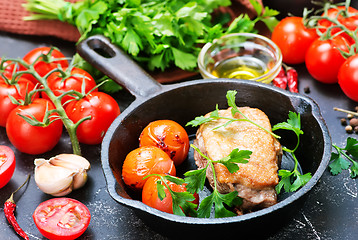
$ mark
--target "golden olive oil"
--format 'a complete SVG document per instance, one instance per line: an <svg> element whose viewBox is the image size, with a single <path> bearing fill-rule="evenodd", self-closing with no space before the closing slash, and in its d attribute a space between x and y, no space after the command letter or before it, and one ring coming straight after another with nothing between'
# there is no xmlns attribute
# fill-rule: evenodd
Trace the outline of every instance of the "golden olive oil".
<svg viewBox="0 0 358 240"><path fill-rule="evenodd" d="M226 59L220 62L214 66L211 70L211 74L219 78L229 78L244 79L248 80L257 78L263 75L269 71L269 70L264 62L256 58L249 56L245 56L241 57L237 57Z"/></svg>

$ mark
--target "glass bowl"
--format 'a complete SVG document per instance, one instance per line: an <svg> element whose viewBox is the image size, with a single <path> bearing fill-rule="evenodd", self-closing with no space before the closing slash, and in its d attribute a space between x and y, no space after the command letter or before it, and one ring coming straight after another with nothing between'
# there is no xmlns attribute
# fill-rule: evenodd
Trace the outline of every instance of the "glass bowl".
<svg viewBox="0 0 358 240"><path fill-rule="evenodd" d="M230 78L243 79L263 82L264 83L269 83L276 77L280 70L282 62L282 55L280 50L277 45L268 38L259 34L247 33L237 33L233 34L229 34L204 45L199 54L198 59L198 64L199 70L203 78Z"/></svg>

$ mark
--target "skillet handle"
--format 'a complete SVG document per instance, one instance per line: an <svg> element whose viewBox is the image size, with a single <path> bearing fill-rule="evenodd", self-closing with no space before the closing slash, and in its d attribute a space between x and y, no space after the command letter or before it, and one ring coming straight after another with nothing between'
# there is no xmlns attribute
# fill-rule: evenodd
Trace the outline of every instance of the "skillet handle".
<svg viewBox="0 0 358 240"><path fill-rule="evenodd" d="M147 97L159 91L162 86L140 67L120 49L112 44L106 37L99 35L94 35L80 42L77 47L77 51L86 61L125 88L136 97Z"/></svg>

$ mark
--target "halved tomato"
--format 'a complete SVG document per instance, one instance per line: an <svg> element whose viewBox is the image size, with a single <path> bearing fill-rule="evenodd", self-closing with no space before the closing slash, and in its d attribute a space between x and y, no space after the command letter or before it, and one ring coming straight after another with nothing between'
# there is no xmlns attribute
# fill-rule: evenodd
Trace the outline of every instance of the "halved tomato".
<svg viewBox="0 0 358 240"><path fill-rule="evenodd" d="M16 163L15 156L15 155L11 148L8 147L4 145L0 145L0 188L4 187L10 180L14 172Z"/></svg>
<svg viewBox="0 0 358 240"><path fill-rule="evenodd" d="M91 216L89 211L87 207L82 203L74 199L68 198L54 198L43 202L37 207L33 214L33 217L35 224L43 236L51 240L69 240L76 239L84 233L88 226L90 222Z"/></svg>

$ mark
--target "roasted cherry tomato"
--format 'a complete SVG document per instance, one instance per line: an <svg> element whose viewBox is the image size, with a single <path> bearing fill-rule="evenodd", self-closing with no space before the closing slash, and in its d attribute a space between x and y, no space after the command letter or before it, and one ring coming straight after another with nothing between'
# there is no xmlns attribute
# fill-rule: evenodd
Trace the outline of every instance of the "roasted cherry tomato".
<svg viewBox="0 0 358 240"><path fill-rule="evenodd" d="M174 121L170 120L158 120L148 124L144 129L141 134L139 139L140 141L140 146L155 146L160 148L167 153L169 157L173 160L176 166L180 165L186 158L188 154L189 148L189 138L187 133L183 127L179 124Z"/></svg>
<svg viewBox="0 0 358 240"><path fill-rule="evenodd" d="M330 84L333 83L337 83L338 81L337 77L339 69L346 59L342 55L340 51L349 52L348 48L349 44L347 39L339 35L331 39L325 40L316 39L311 45L308 50L306 54L306 58L305 62L307 70L313 78L321 82Z"/></svg>
<svg viewBox="0 0 358 240"><path fill-rule="evenodd" d="M81 236L85 231L88 227L91 219L91 215L87 207L82 203L74 199L68 198L54 198L49 200L42 202L35 210L33 214L33 219L37 228L43 236L51 240L70 240L75 239Z"/></svg>
<svg viewBox="0 0 358 240"><path fill-rule="evenodd" d="M6 81L0 76L0 126L1 126L5 127L7 119L11 111L19 105L17 105L12 103L12 102L9 96L10 96L17 100L25 100L26 93L27 93L35 89L36 86L31 81L24 78L20 77L20 79L15 81L14 82L10 80ZM33 97L35 98L39 96L37 92Z"/></svg>
<svg viewBox="0 0 358 240"><path fill-rule="evenodd" d="M45 47L39 47L32 50L26 54L23 58L23 60L29 64L34 64L34 68L37 73L42 77L44 76L52 70L59 67L57 66L59 65L63 68L67 68L69 64L66 58L60 51L55 48ZM24 74L23 76L29 79L35 83L39 83L38 82L34 76L30 74ZM26 70L23 66L21 70ZM40 55L45 55L45 57L44 57Z"/></svg>
<svg viewBox="0 0 358 240"><path fill-rule="evenodd" d="M142 189L144 184L148 179L142 179L146 176L150 174L169 174L175 177L176 173L176 169L173 161L169 157L166 153L159 148L151 146L147 146L138 148L130 152L126 157L122 167L122 177L125 183L129 186L135 189Z"/></svg>
<svg viewBox="0 0 358 240"><path fill-rule="evenodd" d="M309 47L314 40L318 38L318 36L315 29L309 29L304 26L302 17L286 17L278 23L278 25L274 28L271 39L277 44L280 49L282 53L283 58L283 62L290 64L299 64L304 62L306 53Z"/></svg>
<svg viewBox="0 0 358 240"><path fill-rule="evenodd" d="M10 141L16 148L22 152L30 154L42 154L52 149L58 142L61 136L63 127L62 121L58 119L56 120L53 118L58 118L57 114L52 113L49 118L48 122L44 121L44 117L47 111L55 109L54 105L49 100L40 98L35 98L31 104L24 106L18 106L10 112L6 125L6 129L7 135ZM22 116L26 116L33 119L34 118L41 122L46 123L42 126L34 126L29 124Z"/></svg>
<svg viewBox="0 0 358 240"><path fill-rule="evenodd" d="M4 187L10 180L14 172L16 163L15 156L15 155L11 148L8 147L3 145L0 145L0 188Z"/></svg>
<svg viewBox="0 0 358 240"><path fill-rule="evenodd" d="M91 119L83 122L78 126L77 131L77 135L78 139L81 143L90 144L97 144L101 143L106 132L109 127L114 120L120 113L120 109L117 102L109 95L103 92L91 92L82 99L77 101L70 102L66 108L66 112L68 116L73 122L77 123L81 119L88 116L91 116Z"/></svg>
<svg viewBox="0 0 358 240"><path fill-rule="evenodd" d="M339 70L338 77L338 82L341 88L345 94L346 96L355 101L358 102L358 54L357 54L350 57L344 62Z"/></svg>
<svg viewBox="0 0 358 240"><path fill-rule="evenodd" d="M173 214L173 208L172 197L168 189L164 183L162 183L166 195L164 199L162 200L158 197L157 182L157 181L161 179L157 176L150 176L144 185L142 192L142 202L147 205L161 211ZM186 188L184 184L182 185L178 185L172 182L168 181L166 181L172 191L177 192L185 192ZM195 200L192 201L193 203L198 205L199 203L199 197L197 193L194 193Z"/></svg>
<svg viewBox="0 0 358 240"><path fill-rule="evenodd" d="M49 87L55 95L55 96L59 96L65 92L72 90L85 94L92 90L93 92L97 92L96 83L93 78L89 73L82 69L74 67L68 74L68 76L63 76L58 72L51 74L47 80L47 83ZM60 100L63 105L71 99L74 99L74 96L66 95ZM47 95L43 93L43 97L49 99ZM84 92L81 91L84 90Z"/></svg>

